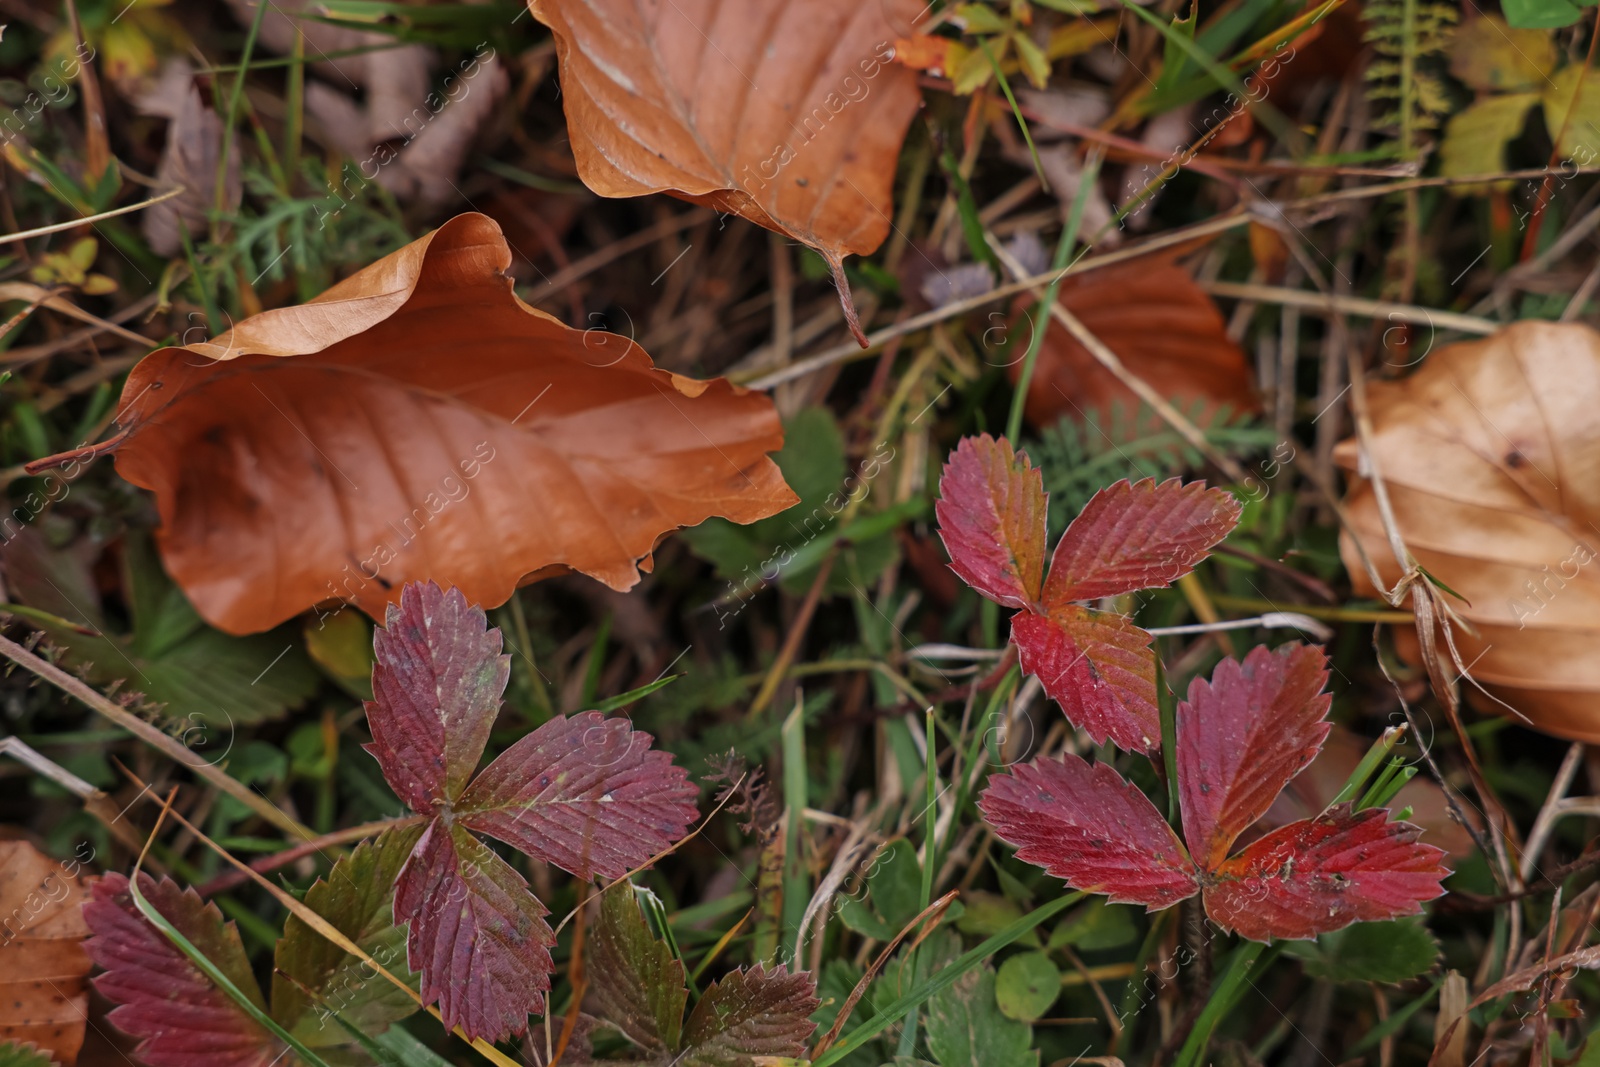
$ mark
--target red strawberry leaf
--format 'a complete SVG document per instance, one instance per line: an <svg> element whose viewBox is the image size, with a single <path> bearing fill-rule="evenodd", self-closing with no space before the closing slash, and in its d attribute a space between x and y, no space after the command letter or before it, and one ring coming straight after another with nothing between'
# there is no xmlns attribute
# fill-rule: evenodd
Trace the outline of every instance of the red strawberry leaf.
<svg viewBox="0 0 1600 1067"><path fill-rule="evenodd" d="M695 789L665 753L650 751L651 737L596 712L551 720L517 742L473 780L508 676L499 630L489 630L483 610L468 606L461 591L414 583L405 587L375 643L374 700L366 705L374 740L369 747L392 786L428 822L395 883L394 920L409 923L407 941L409 965L420 972L424 1001L437 1001L445 1026L497 1041L526 1029L528 1014L542 1011L552 965L546 911L519 874L472 833L486 833L581 876L615 876L645 862L683 834L695 815Z"/></svg>
<svg viewBox="0 0 1600 1067"><path fill-rule="evenodd" d="M1385 809L1354 810L1342 804L1313 819L1291 823L1257 840L1236 856L1203 876L1206 913L1218 924L1252 940L1286 939L1303 940L1358 922L1391 919L1420 912L1422 902L1442 895L1441 880L1450 873L1441 864L1443 850L1417 842L1422 830L1405 822L1391 822Z"/></svg>
<svg viewBox="0 0 1600 1067"><path fill-rule="evenodd" d="M267 1067L285 1054L285 1046L238 1005L161 932L137 911L125 877L114 872L99 880L82 912L92 934L84 943L90 958L105 971L93 983L114 1005L107 1018L120 1029L139 1040L135 1054L150 1067ZM264 1009L258 987L234 925L224 921L216 906L164 878L157 882L141 872L139 888L152 905L229 978L236 987Z"/></svg>
<svg viewBox="0 0 1600 1067"><path fill-rule="evenodd" d="M1047 611L1074 601L1088 600L1167 585L1191 571L1237 524L1242 508L1236 499L1224 490L1205 487L1203 482L1180 483L1176 478L1158 484L1151 478L1130 484L1126 479L1097 492L1067 529L1055 549L1042 597Z"/></svg>
<svg viewBox="0 0 1600 1067"><path fill-rule="evenodd" d="M516 742L480 773L455 805L461 825L497 838L534 857L552 863L585 879L595 874L613 879L670 845L695 817L696 787L687 781L687 771L673 765L669 754L652 749L649 735L631 730L627 718L608 719L593 711L549 721Z"/></svg>
<svg viewBox="0 0 1600 1067"><path fill-rule="evenodd" d="M1104 763L1092 765L1070 752L1060 760L1045 759L1017 767L1011 774L992 777L978 805L998 836L1018 847L1018 858L1037 865L1076 888L1102 893L1114 902L1142 904L1155 911L1193 895L1199 889L1194 869L1175 833L1146 796Z"/></svg>
<svg viewBox="0 0 1600 1067"><path fill-rule="evenodd" d="M810 1017L819 1005L812 976L805 972L792 973L779 968L767 969L758 964L753 969L731 971L705 993L684 1025L683 1051L673 1062L680 1067L738 1067L755 1062L755 1057L802 1057L815 1026Z"/></svg>
<svg viewBox="0 0 1600 1067"><path fill-rule="evenodd" d="M1154 658L1150 650L1151 636L1122 616L1107 612L1091 611L1075 604L1062 604L1047 616L1023 611L1012 618L1012 634L1024 672L1038 676L1047 695L1059 704L1070 722L1086 731L1097 744L1109 738L1126 751L1150 752L1159 747L1160 721L1156 699Z"/></svg>
<svg viewBox="0 0 1600 1067"><path fill-rule="evenodd" d="M395 885L394 919L409 923L407 942L410 965L421 972L421 992L425 1002L437 1002L445 1025L495 1042L526 1028L528 1014L541 1011L553 968L549 950L556 940L544 918L547 911L518 872L469 832L436 819L427 827Z"/></svg>
<svg viewBox="0 0 1600 1067"><path fill-rule="evenodd" d="M1176 758L1184 839L1201 867L1213 867L1225 860L1237 836L1264 815L1288 783L1316 757L1330 729L1325 719L1332 697L1321 691L1328 680L1327 659L1320 648L1293 643L1273 651L1261 645L1252 650L1242 662L1229 658L1218 663L1209 682L1196 677L1176 713Z"/></svg>
<svg viewBox="0 0 1600 1067"><path fill-rule="evenodd" d="M489 631L483 609L469 605L458 589L447 592L432 582L407 586L398 607L390 605L386 625L373 636L377 665L373 672L374 700L365 704L374 741L366 748L378 759L384 775L402 801L419 813L431 813L433 802L457 798L482 756L509 674L509 655L502 655L499 630Z"/></svg>
<svg viewBox="0 0 1600 1067"><path fill-rule="evenodd" d="M950 556L952 569L981 594L1003 605L1022 609L1039 600L1046 544L1046 498L1040 472L1032 467L1025 453L1015 453L1004 437L997 441L987 434L963 439L949 457L940 480L940 497L935 508L941 537Z"/></svg>

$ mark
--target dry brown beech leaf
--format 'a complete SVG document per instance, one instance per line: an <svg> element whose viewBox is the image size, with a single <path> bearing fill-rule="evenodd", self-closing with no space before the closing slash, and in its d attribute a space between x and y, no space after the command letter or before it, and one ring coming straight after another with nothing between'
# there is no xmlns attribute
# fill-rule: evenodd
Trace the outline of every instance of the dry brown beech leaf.
<svg viewBox="0 0 1600 1067"><path fill-rule="evenodd" d="M232 634L265 630L319 603L346 598L377 618L406 582L431 578L490 608L505 602L520 582L572 569L620 590L633 586L664 533L717 516L744 523L774 514L796 501L768 453L781 447L783 429L769 399L719 380L697 381L659 370L636 342L596 330L578 331L516 299L506 271L512 256L496 222L466 213L297 307L269 310L243 321L214 341L153 351L129 375L118 420L126 429L114 453L119 474L155 494L161 522L157 540L167 569L207 621Z"/></svg>
<svg viewBox="0 0 1600 1067"><path fill-rule="evenodd" d="M1514 324L1481 341L1452 344L1433 351L1408 378L1368 384L1374 430L1372 457L1385 482L1400 535L1417 563L1468 602L1440 594L1477 632L1455 631L1456 646L1472 677L1546 733L1593 743L1600 742L1600 504L1600 334L1587 326L1530 321ZM1371 483L1359 473L1360 451L1355 438L1339 443L1334 458L1353 473L1346 503L1354 534L1390 588L1401 573L1388 544ZM1374 594L1349 530L1341 538L1342 555L1359 594ZM1403 652L1415 661L1415 632ZM1505 710L1478 695L1483 710Z"/></svg>
<svg viewBox="0 0 1600 1067"><path fill-rule="evenodd" d="M0 1045L13 1041L33 1044L65 1067L75 1063L85 1036L90 960L82 945L89 932L80 908L90 895L78 878L83 863L76 857L59 863L24 840L0 842L0 1005ZM93 848L84 842L78 849L89 851L83 862L93 858Z"/></svg>
<svg viewBox="0 0 1600 1067"><path fill-rule="evenodd" d="M891 227L892 187L900 148L921 101L916 72L892 61L894 39L907 36L927 7L924 0L684 0L663 4L624 0L528 0L532 14L551 28L556 40L570 140L581 180L601 196L624 197L667 191L792 237L818 250L831 267L849 325L862 344L866 344L841 266L844 255L873 253L883 242Z"/></svg>
<svg viewBox="0 0 1600 1067"><path fill-rule="evenodd" d="M1188 272L1167 256L1151 255L1063 279L1058 299L1134 373L1187 412L1200 405L1199 423L1208 423L1222 403L1235 413L1259 409L1249 362L1245 352L1227 336L1225 320L1210 296L1198 286ZM1058 323L1051 319L1025 403L1025 415L1036 426L1051 425L1065 416L1081 420L1091 409L1104 419L1115 405L1131 416L1141 402ZM1009 368L1013 381L1020 379L1021 359ZM1025 351L1029 337L1019 337L1017 351ZM1031 315L1032 299L1018 302ZM1016 328L1029 330L1027 321L1019 319Z"/></svg>

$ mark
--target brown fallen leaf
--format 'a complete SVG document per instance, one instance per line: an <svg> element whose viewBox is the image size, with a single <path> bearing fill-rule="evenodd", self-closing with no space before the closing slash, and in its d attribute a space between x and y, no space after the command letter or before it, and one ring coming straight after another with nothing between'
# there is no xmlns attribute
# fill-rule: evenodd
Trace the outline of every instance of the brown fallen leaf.
<svg viewBox="0 0 1600 1067"><path fill-rule="evenodd" d="M156 350L133 369L125 386L115 450L118 473L155 494L161 522L157 541L167 569L208 622L235 635L267 629L320 603L344 598L376 617L406 582L431 578L490 608L504 602L520 582L574 569L621 591L634 585L663 534L717 515L745 523L774 514L797 500L768 454L782 446L782 428L770 399L720 380L697 381L659 370L633 340L595 330L578 331L518 301L504 272L512 258L498 225L481 214L465 214L345 280L305 305L262 312L210 342Z"/></svg>
<svg viewBox="0 0 1600 1067"><path fill-rule="evenodd" d="M89 855L58 862L24 840L0 841L0 1045L11 1041L32 1043L65 1067L72 1067L83 1043L87 1016L90 961L81 944L89 932L80 910L90 893L77 879L83 863L93 859L93 848L84 843Z"/></svg>
<svg viewBox="0 0 1600 1067"><path fill-rule="evenodd" d="M1187 271L1165 255L1131 260L1062 280L1058 299L1100 340L1122 359L1127 368L1186 410L1200 404L1199 424L1208 423L1219 405L1226 404L1234 412L1259 410L1249 363L1244 351L1227 337L1225 320L1208 294L1201 290ZM1060 325L1051 319L1025 402L1025 414L1035 426L1051 425L1065 416L1081 420L1090 409L1105 415L1114 404L1131 414L1141 402ZM1018 351L1026 351L1028 323L1019 318ZM1013 383L1021 378L1021 359L1009 368ZM1018 301L1017 309L1031 313L1031 298Z"/></svg>
<svg viewBox="0 0 1600 1067"><path fill-rule="evenodd" d="M177 197L154 205L143 215L142 230L153 251L162 256L176 255L182 247L183 232L197 237L207 231L211 211L217 204L216 176L224 138L222 120L193 83L193 67L184 59L169 60L159 81L135 102L145 114L168 118L166 142L156 178L162 190L183 186L186 191ZM229 148L223 186L223 209L230 212L238 208L242 195L239 146L235 141Z"/></svg>
<svg viewBox="0 0 1600 1067"><path fill-rule="evenodd" d="M810 245L829 262L852 333L866 346L841 265L844 255L873 253L889 234L896 162L909 125L921 104L916 72L893 61L893 45L927 9L922 0L751 0L732 6L709 0L643 6L632 0L591 0L582 4L529 0L530 11L555 35L569 135L581 180L601 196L630 197L664 191L730 213Z"/></svg>
<svg viewBox="0 0 1600 1067"><path fill-rule="evenodd" d="M1367 385L1374 428L1373 457L1385 482L1399 532L1417 563L1466 600L1443 597L1478 633L1456 629L1455 643L1472 676L1545 733L1595 743L1600 736L1600 564L1596 564L1600 514L1600 334L1587 326L1528 321L1514 324L1483 340L1451 344L1432 352L1409 378ZM1341 537L1341 552L1358 594L1373 595L1353 539L1358 539L1390 587L1401 575L1385 535L1372 486L1359 472L1359 446L1353 437L1337 446L1335 459L1353 473L1346 501L1353 528ZM1415 634L1396 632L1408 657L1415 659ZM1478 696L1483 710L1504 712L1504 707Z"/></svg>

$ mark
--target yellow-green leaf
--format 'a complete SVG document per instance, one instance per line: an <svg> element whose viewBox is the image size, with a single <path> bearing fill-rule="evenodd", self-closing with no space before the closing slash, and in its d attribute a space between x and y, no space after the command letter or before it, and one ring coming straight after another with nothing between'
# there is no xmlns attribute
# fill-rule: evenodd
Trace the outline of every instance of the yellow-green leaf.
<svg viewBox="0 0 1600 1067"><path fill-rule="evenodd" d="M1451 74L1475 90L1515 92L1544 89L1558 61L1558 53L1550 31L1510 28L1500 16L1484 15L1464 24L1453 33L1449 49Z"/></svg>
<svg viewBox="0 0 1600 1067"><path fill-rule="evenodd" d="M1585 77L1583 64L1572 64L1554 75L1543 89L1543 107L1546 126L1564 161L1573 161L1579 166L1591 165L1600 154L1600 73L1591 72ZM1568 113L1570 107L1573 111L1569 120Z"/></svg>
<svg viewBox="0 0 1600 1067"><path fill-rule="evenodd" d="M1448 125L1440 148L1441 174L1451 177L1490 174L1505 170L1506 146L1523 130L1528 112L1540 99L1539 94L1531 92L1485 98L1452 117ZM1482 186L1456 187L1457 192L1470 193L1484 191Z"/></svg>
<svg viewBox="0 0 1600 1067"><path fill-rule="evenodd" d="M1034 87L1041 90L1046 88L1051 71L1050 64L1043 51L1024 33L1018 32L1011 36L1016 48L1022 71Z"/></svg>

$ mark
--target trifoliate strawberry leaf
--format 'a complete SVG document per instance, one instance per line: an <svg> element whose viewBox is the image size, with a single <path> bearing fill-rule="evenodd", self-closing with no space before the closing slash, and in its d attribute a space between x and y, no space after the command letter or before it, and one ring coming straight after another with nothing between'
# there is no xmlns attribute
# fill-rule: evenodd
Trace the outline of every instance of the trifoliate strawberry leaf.
<svg viewBox="0 0 1600 1067"><path fill-rule="evenodd" d="M1091 765L1070 752L1059 760L1045 759L1017 767L1012 774L993 776L978 805L998 836L1018 847L1018 857L1079 888L1105 894L1111 901L1143 904L1155 911L1193 895L1198 889L1195 872L1175 833L1146 796L1104 763Z"/></svg>
<svg viewBox="0 0 1600 1067"><path fill-rule="evenodd" d="M1290 645L1275 653L1257 648L1242 662L1223 660L1208 683L1197 683L1178 712L1175 761L1179 804L1189 846L1188 853L1148 798L1102 763L1092 767L1074 755L1038 762L992 778L978 804L999 837L1020 847L1017 855L1078 887L1120 901L1165 907L1201 888L1206 913L1218 924L1253 940L1310 938L1357 922L1390 919L1417 913L1422 903L1441 894L1443 851L1417 842L1420 830L1377 809L1354 811L1346 804L1269 833L1230 859L1226 854L1237 836L1266 811L1286 784L1316 755L1326 735L1325 657L1319 651Z"/></svg>
<svg viewBox="0 0 1600 1067"><path fill-rule="evenodd" d="M680 1067L749 1067L759 1057L802 1057L815 1025L809 1018L818 1006L814 981L808 972L792 973L779 968L767 969L758 964L752 969L731 971L704 994L684 1025L683 1050L674 1063Z"/></svg>
<svg viewBox="0 0 1600 1067"><path fill-rule="evenodd" d="M371 1059L341 1021L372 1037L418 1009L414 998L291 914L276 949L272 994L272 1016L306 1045L320 1053L330 1065L371 1063ZM316 882L306 893L304 903L366 952L378 964L415 987L418 978L406 967L405 933L394 925L392 896L397 877L421 834L421 826L391 829L336 861L327 878Z"/></svg>
<svg viewBox="0 0 1600 1067"><path fill-rule="evenodd" d="M591 991L600 1017L618 1029L627 1039L647 1053L672 1055L679 1049L687 993L684 967L664 941L657 940L651 933L640 910L632 887L624 883L609 890L603 895L600 919L595 929L591 961Z"/></svg>
<svg viewBox="0 0 1600 1067"><path fill-rule="evenodd" d="M1327 659L1319 648L1291 643L1275 652L1263 646L1253 649L1242 662L1227 658L1217 665L1209 682L1196 677L1176 712L1178 778L1185 840L1197 863L1212 867L1224 861L1237 837L1264 814L1287 785L1319 752L1330 728L1325 719L1332 697L1322 691L1328 679Z"/></svg>
<svg viewBox="0 0 1600 1067"><path fill-rule="evenodd" d="M374 700L366 706L374 740L369 747L396 793L429 821L398 875L393 920L407 924L408 961L420 974L423 1000L437 1003L445 1025L496 1041L526 1029L528 1014L541 1012L550 983L552 934L543 917L547 912L518 873L472 832L485 833L585 878L598 874L611 878L643 863L681 837L695 815L695 788L665 753L651 751L651 737L593 712L551 720L518 741L473 779L509 675L500 635L457 589L446 592L431 583L407 585L375 641Z"/></svg>
<svg viewBox="0 0 1600 1067"><path fill-rule="evenodd" d="M1108 738L1127 750L1151 752L1160 746L1159 716L1150 635L1119 615L1090 610L1075 603L1168 584L1190 572L1237 524L1242 508L1229 493L1197 483L1122 481L1098 492L1060 538L1042 585L1046 500L1039 471L1005 441L983 436L961 440L945 466L936 511L953 570L983 595L1003 605L1024 609L1013 619L1012 634L1025 672L1038 676L1071 721L1100 743Z"/></svg>
<svg viewBox="0 0 1600 1067"><path fill-rule="evenodd" d="M1441 880L1450 873L1440 865L1443 850L1417 842L1422 830L1405 822L1391 822L1385 809L1353 810L1342 804L1313 819L1292 823L1260 838L1236 856L1203 875L1205 908L1214 922L1251 940L1302 940L1358 922L1392 919L1421 912L1421 903L1442 895Z"/></svg>
<svg viewBox="0 0 1600 1067"><path fill-rule="evenodd" d="M950 556L952 569L980 593L1004 606L1025 608L1039 601L1046 545L1046 496L1039 471L1031 466L1026 454L1015 453L1004 438L996 440L986 435L962 440L946 464L940 482L940 500L935 504L940 535Z"/></svg>
<svg viewBox="0 0 1600 1067"><path fill-rule="evenodd" d="M99 992L116 1005L107 1016L115 1026L139 1040L136 1053L149 1067L268 1067L286 1053L285 1046L235 1002L136 909L126 877L110 873L94 886L93 897L83 908L91 933L84 948L104 972L93 981ZM140 890L147 900L259 1008L265 1009L235 926L224 922L217 908L166 879L156 881L140 873Z"/></svg>
<svg viewBox="0 0 1600 1067"><path fill-rule="evenodd" d="M1012 634L1023 670L1038 677L1047 695L1058 702L1069 721L1086 732L1098 745L1108 738L1126 751L1151 752L1160 745L1160 722L1155 683L1155 662L1150 647L1152 636L1122 616L1065 603L1046 615L1021 611L1012 619Z"/></svg>
<svg viewBox="0 0 1600 1067"><path fill-rule="evenodd" d="M1157 484L1152 478L1133 483L1123 480L1097 492L1064 532L1055 550L1042 596L1046 608L1170 584L1189 572L1237 525L1242 509L1237 500L1225 490L1207 488L1200 482L1181 484L1176 478Z"/></svg>

